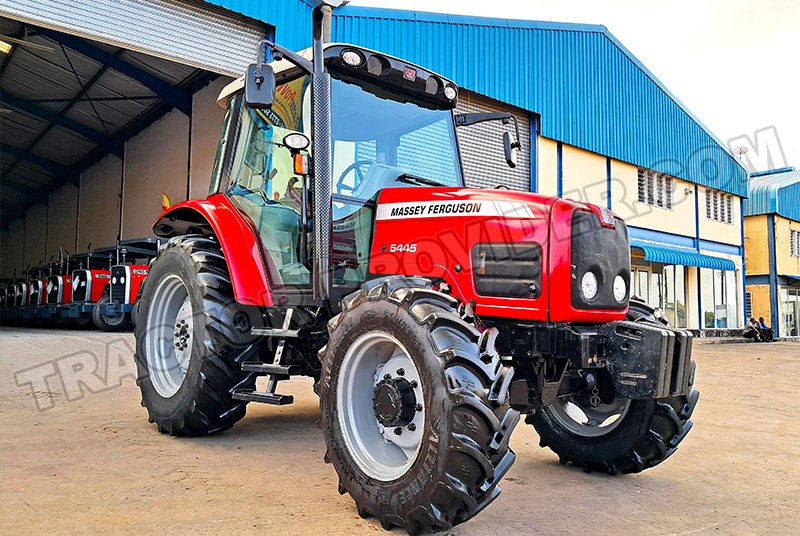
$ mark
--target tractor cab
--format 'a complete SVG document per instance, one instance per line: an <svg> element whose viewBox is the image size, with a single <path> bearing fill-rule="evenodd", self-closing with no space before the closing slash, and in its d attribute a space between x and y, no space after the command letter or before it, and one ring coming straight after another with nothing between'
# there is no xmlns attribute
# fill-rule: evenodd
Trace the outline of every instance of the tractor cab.
<svg viewBox="0 0 800 536"><path fill-rule="evenodd" d="M327 44L324 49L325 65L331 77L330 95L332 168L331 187L331 260L333 285L355 287L367 279L377 196L383 189L402 187L463 187L463 178L452 111L457 102L458 90L454 83L422 68L377 52L342 44ZM222 92L217 102L227 110L211 185L211 194L222 193L252 221L266 251L270 286L274 289L301 289L312 284L310 237L313 224L311 207L314 187L300 151L291 147L292 135L301 134L306 140L312 136L311 76L285 59L274 63L275 95L271 108L249 108L243 78L230 83ZM310 50L300 54L310 58Z"/></svg>

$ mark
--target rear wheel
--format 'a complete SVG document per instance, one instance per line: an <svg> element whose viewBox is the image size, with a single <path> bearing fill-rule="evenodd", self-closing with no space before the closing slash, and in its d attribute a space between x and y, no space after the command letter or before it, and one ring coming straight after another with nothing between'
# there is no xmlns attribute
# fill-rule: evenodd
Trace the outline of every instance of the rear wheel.
<svg viewBox="0 0 800 536"><path fill-rule="evenodd" d="M105 332L116 332L124 330L130 326L130 317L129 313L121 312L115 315L109 315L101 314L101 307L110 301L109 296L105 295L95 305L92 314L92 318L95 326Z"/></svg>
<svg viewBox="0 0 800 536"><path fill-rule="evenodd" d="M445 530L474 516L500 494L498 483L516 457L507 444L520 415L509 407L508 387L514 371L501 362L494 345L495 329L480 332L457 313L455 299L431 289L426 279L393 277L366 283L360 291L345 298L343 312L329 323L330 342L320 353L323 368L316 389L320 397L323 429L328 449L326 460L332 462L340 477L339 492L352 495L361 517L376 516L386 530L397 524L413 535L426 529Z"/></svg>
<svg viewBox="0 0 800 536"><path fill-rule="evenodd" d="M136 329L136 358L138 374L137 382L142 392L142 403L148 410L150 421L156 423L160 432L175 435L201 435L228 429L245 415L246 402L232 399L233 390L240 388L254 388L255 374L241 371L241 362L248 360L258 360L263 338L251 336L252 319L259 313L235 302L226 262L216 241L202 236L186 236L171 240L152 265L146 286L140 300Z"/></svg>
<svg viewBox="0 0 800 536"><path fill-rule="evenodd" d="M540 437L540 447L548 447L557 454L562 465L569 462L581 467L587 472L595 470L614 474L637 473L660 463L673 454L692 426L691 416L699 397L699 392L691 388L694 381L694 368L689 381L690 388L688 394L658 399L635 400L615 398L604 402L588 393L560 397L552 404L527 417L525 421L533 425ZM665 322L656 318L652 308L632 301L627 320L650 323L663 326Z"/></svg>

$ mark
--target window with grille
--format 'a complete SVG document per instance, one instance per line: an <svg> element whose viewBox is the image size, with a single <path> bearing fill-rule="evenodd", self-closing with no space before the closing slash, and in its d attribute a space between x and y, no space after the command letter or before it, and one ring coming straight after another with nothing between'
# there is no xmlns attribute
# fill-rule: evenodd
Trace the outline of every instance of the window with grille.
<svg viewBox="0 0 800 536"><path fill-rule="evenodd" d="M668 209L674 209L673 178L666 175L642 168L638 168L638 202L657 207Z"/></svg>
<svg viewBox="0 0 800 536"><path fill-rule="evenodd" d="M706 188L706 215L707 219L729 224L733 224L734 200L734 196L720 191Z"/></svg>
<svg viewBox="0 0 800 536"><path fill-rule="evenodd" d="M800 257L800 230L790 230L791 248L791 255L796 257Z"/></svg>
<svg viewBox="0 0 800 536"><path fill-rule="evenodd" d="M753 317L752 308L752 292L746 292L746 300L745 304L746 310L746 316L748 319Z"/></svg>

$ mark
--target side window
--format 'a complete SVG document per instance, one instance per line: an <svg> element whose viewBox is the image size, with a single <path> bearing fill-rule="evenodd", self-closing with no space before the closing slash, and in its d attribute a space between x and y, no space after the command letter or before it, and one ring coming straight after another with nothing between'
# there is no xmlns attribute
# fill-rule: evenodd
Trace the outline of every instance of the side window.
<svg viewBox="0 0 800 536"><path fill-rule="evenodd" d="M230 130L230 120L236 106L238 106L238 97L234 98L230 98L227 107L222 126L211 177L209 187L209 195L216 193L219 189L221 179L223 170L223 162L227 146L230 142L229 138Z"/></svg>

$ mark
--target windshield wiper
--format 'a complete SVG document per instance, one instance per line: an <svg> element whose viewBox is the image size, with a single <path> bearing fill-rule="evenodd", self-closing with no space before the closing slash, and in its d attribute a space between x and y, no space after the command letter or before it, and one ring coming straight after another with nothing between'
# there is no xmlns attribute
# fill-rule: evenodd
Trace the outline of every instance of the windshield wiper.
<svg viewBox="0 0 800 536"><path fill-rule="evenodd" d="M422 184L432 186L446 187L446 185L442 183L429 179L421 177L408 173L404 173L397 177L395 181L411 184Z"/></svg>

